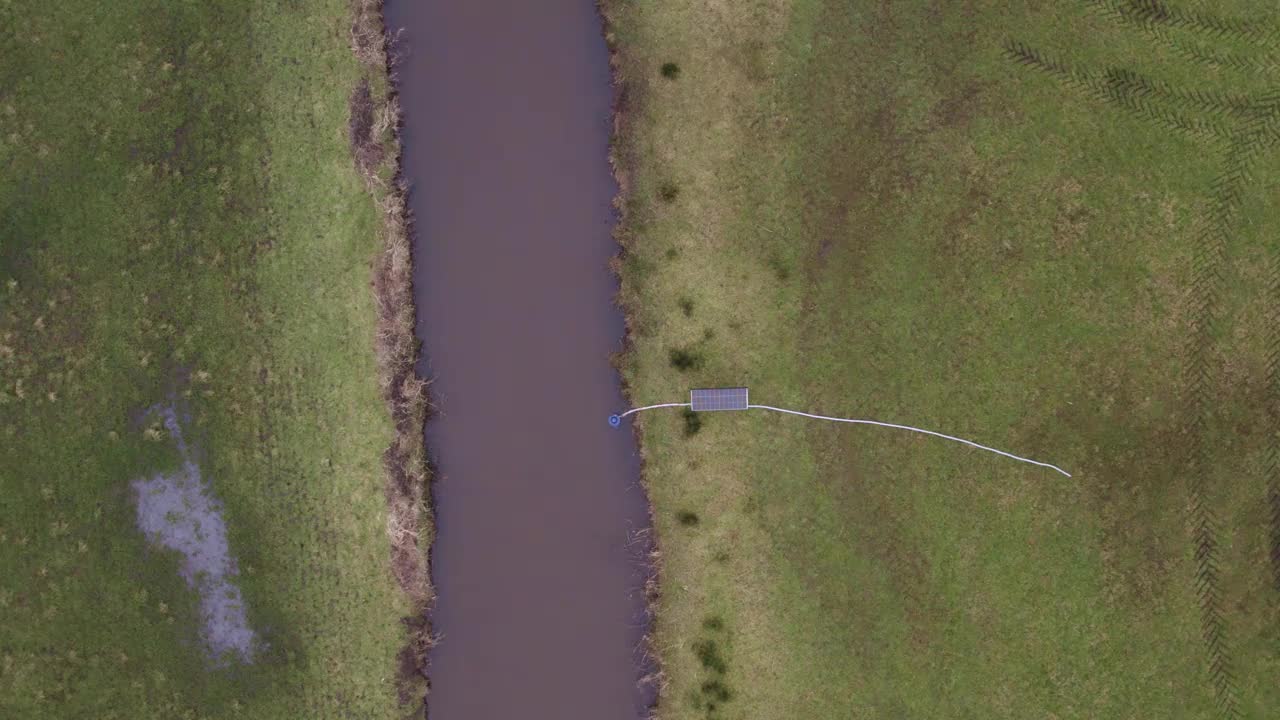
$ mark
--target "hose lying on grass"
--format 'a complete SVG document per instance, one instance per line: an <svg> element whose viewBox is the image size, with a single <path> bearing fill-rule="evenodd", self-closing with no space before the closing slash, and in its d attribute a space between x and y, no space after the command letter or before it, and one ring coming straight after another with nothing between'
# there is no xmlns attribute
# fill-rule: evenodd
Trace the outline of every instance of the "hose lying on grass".
<svg viewBox="0 0 1280 720"><path fill-rule="evenodd" d="M916 427L865 419L844 418L821 415L764 405L750 404L746 408L771 411L814 419L844 423L870 425L905 430L928 435L964 444L979 449L994 453L1014 460L1051 469L1067 477L1071 477L1070 473L1055 465L1023 457L965 439ZM671 407L691 407L691 403L665 403L634 408L619 414L610 416L609 421L611 426L618 427L623 417L646 410Z"/></svg>

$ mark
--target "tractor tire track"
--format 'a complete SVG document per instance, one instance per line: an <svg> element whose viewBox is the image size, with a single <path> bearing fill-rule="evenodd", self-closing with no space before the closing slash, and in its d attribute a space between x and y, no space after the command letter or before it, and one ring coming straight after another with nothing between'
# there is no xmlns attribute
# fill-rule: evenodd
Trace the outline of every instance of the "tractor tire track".
<svg viewBox="0 0 1280 720"><path fill-rule="evenodd" d="M1275 93L1258 98L1214 91L1182 91L1129 70L1112 68L1101 72L1079 69L1018 42L1005 44L1006 58L1047 74L1125 112L1180 134L1221 153L1221 171L1212 183L1207 210L1200 223L1191 259L1192 275L1187 294L1188 327L1184 348L1184 368L1181 379L1186 421L1181 431L1188 438L1179 470L1187 480L1188 524L1193 550L1193 584L1197 597L1209 680L1220 715L1228 720L1241 717L1239 693L1221 584L1220 520L1212 505L1212 464L1206 434L1215 414L1218 372L1212 357L1215 331L1222 320L1219 308L1228 247L1257 156L1280 141L1280 104ZM1228 37L1268 47L1280 44L1280 34L1262 25L1171 9L1159 2L1101 1L1088 3L1111 18L1141 28L1167 45L1178 43L1166 30L1173 28L1195 31L1216 38ZM1268 425L1271 431L1265 464L1269 525L1270 564L1273 583L1280 590L1280 249L1274 246L1268 269L1268 288L1273 308L1267 332Z"/></svg>

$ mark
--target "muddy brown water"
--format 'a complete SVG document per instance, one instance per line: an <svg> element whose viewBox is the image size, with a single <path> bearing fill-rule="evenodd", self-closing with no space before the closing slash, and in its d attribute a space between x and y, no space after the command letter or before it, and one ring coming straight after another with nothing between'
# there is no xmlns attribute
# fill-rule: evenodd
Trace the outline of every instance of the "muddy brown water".
<svg viewBox="0 0 1280 720"><path fill-rule="evenodd" d="M430 389L437 411L426 434L438 478L433 488L437 527L432 569L438 595L432 622L441 640L430 656L430 720L642 718L651 697L637 684L642 673L644 547L629 542L648 522L631 432L611 429L605 420L624 402L608 356L621 348L624 324L612 301L617 285L606 264L617 249L611 238L615 185L606 162L612 90L600 19L592 0L428 2L397 0L386 5L388 27L400 28L398 82L404 114L404 169L415 219L415 292Z"/></svg>

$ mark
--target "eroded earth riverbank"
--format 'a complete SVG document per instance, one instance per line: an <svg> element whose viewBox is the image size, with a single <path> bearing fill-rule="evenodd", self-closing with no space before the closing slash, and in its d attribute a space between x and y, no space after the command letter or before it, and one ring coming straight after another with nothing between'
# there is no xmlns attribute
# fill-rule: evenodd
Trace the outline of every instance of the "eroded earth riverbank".
<svg viewBox="0 0 1280 720"><path fill-rule="evenodd" d="M612 300L618 288L607 264L617 250L612 238L614 184L607 161L611 97L608 57L596 8L587 0L560 0L548 3L489 2L386 5L387 26L403 30L398 78L403 117L404 173L411 186L418 324L436 414L428 427L428 443L435 460L434 506L438 525L431 566L438 595L432 622L440 641L431 654L431 718L639 718L649 703L641 689L644 598L647 504L638 483L638 461L631 435L611 429L604 420L624 402L609 356L622 348L623 321Z"/></svg>

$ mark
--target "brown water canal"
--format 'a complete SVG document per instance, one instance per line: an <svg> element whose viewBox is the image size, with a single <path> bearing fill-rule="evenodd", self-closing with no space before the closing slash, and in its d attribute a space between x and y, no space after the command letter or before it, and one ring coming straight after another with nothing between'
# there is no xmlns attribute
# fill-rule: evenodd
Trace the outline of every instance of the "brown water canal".
<svg viewBox="0 0 1280 720"><path fill-rule="evenodd" d="M436 413L427 435L437 474L434 497L438 528L432 563L438 598L432 621L442 640L431 655L430 720L604 720L642 717L649 697L637 686L642 670L644 548L628 540L648 523L633 439L628 430L612 430L605 420L623 404L609 355L621 347L624 325L612 301L617 286L606 264L613 253L611 198L617 190L606 163L612 89L599 16L592 0L395 0L386 7L388 27L404 29L398 75L404 118L405 166L416 223L415 278L420 327Z"/></svg>

